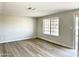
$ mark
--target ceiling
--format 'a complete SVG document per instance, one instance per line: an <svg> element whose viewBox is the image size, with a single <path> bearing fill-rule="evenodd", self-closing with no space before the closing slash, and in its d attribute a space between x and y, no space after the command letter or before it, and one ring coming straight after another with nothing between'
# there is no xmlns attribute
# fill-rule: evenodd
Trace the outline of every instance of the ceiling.
<svg viewBox="0 0 79 59"><path fill-rule="evenodd" d="M35 17L39 17L43 16L48 15L59 12L64 11L78 9L79 7L79 3L75 2L1 2L0 5L0 14L6 15L19 16L24 16ZM34 9L33 10L29 10L28 8L30 7Z"/></svg>

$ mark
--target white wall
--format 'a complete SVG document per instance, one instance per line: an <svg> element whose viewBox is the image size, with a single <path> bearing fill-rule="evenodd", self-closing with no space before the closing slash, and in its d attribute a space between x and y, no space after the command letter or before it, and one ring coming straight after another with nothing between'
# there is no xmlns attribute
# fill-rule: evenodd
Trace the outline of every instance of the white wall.
<svg viewBox="0 0 79 59"><path fill-rule="evenodd" d="M2 13L2 3L0 1L0 17Z"/></svg>
<svg viewBox="0 0 79 59"><path fill-rule="evenodd" d="M79 55L79 18L78 20L78 57Z"/></svg>
<svg viewBox="0 0 79 59"><path fill-rule="evenodd" d="M0 14L0 41L2 41L2 34L3 36L2 30L2 26L3 28L2 23L2 16Z"/></svg>
<svg viewBox="0 0 79 59"><path fill-rule="evenodd" d="M0 36L1 37L0 42L0 43L7 42L20 40L33 38L37 35L36 34L35 30L36 32L35 28L36 29L35 27L36 23L35 25L36 22L34 18L26 17L20 17L16 16L18 17L14 16L3 16L2 19L0 17L1 21L0 19L1 24L0 28L3 30L0 30L0 32L2 32Z"/></svg>
<svg viewBox="0 0 79 59"><path fill-rule="evenodd" d="M69 12L63 12L51 15L39 18L38 19L38 27L37 25L38 29L37 28L38 32L38 37L42 38L42 39L50 41L64 46L72 48L74 47L73 33L73 28L72 30L73 26L73 12L71 11L72 12L67 11ZM60 22L59 27L60 25L59 30L59 37L52 36L46 35L42 33L43 27L43 23L42 22L43 18L48 18L49 17L59 17L59 24Z"/></svg>

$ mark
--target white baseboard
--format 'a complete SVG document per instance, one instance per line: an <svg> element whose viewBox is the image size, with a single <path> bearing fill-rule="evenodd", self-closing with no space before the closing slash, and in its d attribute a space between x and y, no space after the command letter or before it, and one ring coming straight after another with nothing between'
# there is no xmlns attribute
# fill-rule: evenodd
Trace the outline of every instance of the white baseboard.
<svg viewBox="0 0 79 59"><path fill-rule="evenodd" d="M5 43L17 41L24 40L35 38L37 37L27 37L25 38L21 38L13 40L12 38L11 40L9 39L1 41L0 42L1 43Z"/></svg>
<svg viewBox="0 0 79 59"><path fill-rule="evenodd" d="M49 40L46 38L38 36L38 38L40 38L47 41L60 45L65 47L72 48L72 49L74 48L69 46L65 44L64 44L54 41Z"/></svg>

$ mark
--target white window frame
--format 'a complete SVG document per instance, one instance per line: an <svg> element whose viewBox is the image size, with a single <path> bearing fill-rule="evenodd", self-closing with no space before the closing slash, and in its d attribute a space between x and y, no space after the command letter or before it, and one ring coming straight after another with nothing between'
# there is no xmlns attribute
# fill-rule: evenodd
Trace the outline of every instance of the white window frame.
<svg viewBox="0 0 79 59"><path fill-rule="evenodd" d="M43 34L51 35L50 34L50 18L46 18L48 19L43 19ZM48 33L45 31L46 29L48 30ZM45 21L49 21L48 22L45 23ZM49 24L46 26L46 23L47 23ZM46 28L47 27L48 27L48 29Z"/></svg>
<svg viewBox="0 0 79 59"><path fill-rule="evenodd" d="M53 18L49 18L43 19L43 30L43 34L54 36L59 36L59 17L51 17ZM45 21L44 23L45 20L50 20L46 23L51 23L49 24L50 26L49 27L51 27L46 30L50 30L48 32L50 33L46 33L45 30L45 28L47 26L48 27L48 25L46 25L45 27ZM52 28L53 28L53 29L52 30Z"/></svg>
<svg viewBox="0 0 79 59"><path fill-rule="evenodd" d="M50 26L51 30L50 28L51 32L51 35L55 36L59 36L59 17L53 17L49 20L51 20L51 26L50 24L51 28ZM53 30L52 28L53 26Z"/></svg>

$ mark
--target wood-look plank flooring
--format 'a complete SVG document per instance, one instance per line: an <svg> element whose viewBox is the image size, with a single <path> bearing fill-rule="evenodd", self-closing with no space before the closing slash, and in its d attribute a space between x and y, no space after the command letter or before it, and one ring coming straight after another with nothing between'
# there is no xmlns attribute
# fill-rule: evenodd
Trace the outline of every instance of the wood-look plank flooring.
<svg viewBox="0 0 79 59"><path fill-rule="evenodd" d="M28 39L30 40L26 40L14 42L0 44L0 56L3 57L75 57L75 51L72 49L67 48L60 46L54 44L46 41L45 40L37 39Z"/></svg>

